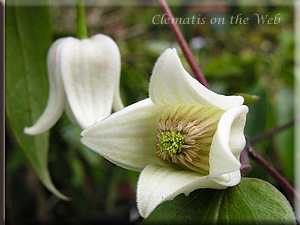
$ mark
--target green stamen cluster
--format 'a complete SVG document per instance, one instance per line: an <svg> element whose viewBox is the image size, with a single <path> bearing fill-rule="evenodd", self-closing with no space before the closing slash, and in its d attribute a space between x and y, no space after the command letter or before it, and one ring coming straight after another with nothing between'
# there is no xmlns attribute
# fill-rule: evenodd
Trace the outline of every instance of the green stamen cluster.
<svg viewBox="0 0 300 225"><path fill-rule="evenodd" d="M183 136L180 132L172 131L166 131L161 133L161 136L157 144L160 148L163 152L164 151L170 155L176 154L181 152L181 146L184 144L185 140Z"/></svg>

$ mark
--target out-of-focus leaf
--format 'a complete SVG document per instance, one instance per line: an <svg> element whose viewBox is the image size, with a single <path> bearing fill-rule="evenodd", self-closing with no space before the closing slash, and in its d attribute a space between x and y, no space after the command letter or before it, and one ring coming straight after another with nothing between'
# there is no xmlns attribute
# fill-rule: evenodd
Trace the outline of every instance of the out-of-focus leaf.
<svg viewBox="0 0 300 225"><path fill-rule="evenodd" d="M276 135L274 140L276 148L278 151L280 162L285 172L284 176L290 181L292 181L294 176L293 171L294 173L294 131L292 127L283 131L282 131ZM294 115L294 97L293 92L289 87L284 87L280 89L276 95L276 99L277 103L275 109L276 114L277 126L279 126L292 120Z"/></svg>
<svg viewBox="0 0 300 225"><path fill-rule="evenodd" d="M148 95L148 88L150 71L148 76L144 68L146 63L146 60L142 62L145 64L138 63L134 66L130 65L122 65L121 76L122 89L123 89L126 94L122 96L125 105L131 104L139 100L146 98ZM136 72L139 71L141 72Z"/></svg>
<svg viewBox="0 0 300 225"><path fill-rule="evenodd" d="M236 57L228 55L226 55L219 58L215 58L215 59L211 61L211 63L207 65L204 71L206 77L210 78L223 79L229 77L234 77L236 78L243 74L244 70L244 69L241 65L241 61L236 58Z"/></svg>
<svg viewBox="0 0 300 225"><path fill-rule="evenodd" d="M243 178L239 185L224 190L204 189L196 190L187 197L182 194L176 197L174 200L165 202L156 208L150 216L142 222L144 224L194 224L283 224L296 224L295 217L291 207L289 203L286 199L280 192L267 182L258 179L248 178Z"/></svg>
<svg viewBox="0 0 300 225"><path fill-rule="evenodd" d="M60 135L72 146L76 148L78 148L79 153L83 156L88 163L93 166L99 166L100 162L101 162L102 158L99 154L89 149L80 142L81 135L79 134L83 131L82 130L79 126L75 124L71 124L69 120L66 121L68 122L62 123Z"/></svg>
<svg viewBox="0 0 300 225"><path fill-rule="evenodd" d="M10 128L15 136L23 152L30 164L45 187L61 199L68 199L56 189L51 180L47 165L48 147L49 132L36 136L28 136L23 133L24 127L32 125L43 111L47 101L48 93L48 83L46 65L46 57L48 49L51 44L51 28L48 10L47 6L39 7L32 7L8 6L6 9L6 113Z"/></svg>
<svg viewBox="0 0 300 225"><path fill-rule="evenodd" d="M259 96L260 96L260 100L250 105L249 106L249 112L247 115L247 120L245 128L245 134L251 137L259 134L265 132L267 124L267 122L269 111L269 103L267 97L265 86L258 84L251 90L250 94L251 93L254 93Z"/></svg>
<svg viewBox="0 0 300 225"><path fill-rule="evenodd" d="M73 186L77 187L81 187L80 186L83 181L84 171L81 161L77 158L73 156L70 153L69 157L69 161L70 167L72 170L72 174L71 181L73 185Z"/></svg>
<svg viewBox="0 0 300 225"><path fill-rule="evenodd" d="M6 175L7 176L9 177L11 174L23 165L25 161L24 156L25 155L21 153L23 152L18 148L14 148L16 149L10 149L13 151L9 154L11 154L6 161L5 169Z"/></svg>

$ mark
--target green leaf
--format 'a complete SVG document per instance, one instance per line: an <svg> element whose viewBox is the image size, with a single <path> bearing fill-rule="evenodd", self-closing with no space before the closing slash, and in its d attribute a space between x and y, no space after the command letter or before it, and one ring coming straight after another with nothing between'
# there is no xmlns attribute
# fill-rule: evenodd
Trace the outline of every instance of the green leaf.
<svg viewBox="0 0 300 225"><path fill-rule="evenodd" d="M49 133L47 132L41 135L33 136L24 135L23 130L25 126L31 126L41 114L46 106L48 95L48 84L46 62L47 51L51 44L51 27L48 7L31 7L7 6L6 9L6 116L11 129L23 152L32 167L41 181L46 187L50 191L60 198L67 199L67 197L63 195L56 189L51 180L47 165L47 161L49 142L48 144Z"/></svg>
<svg viewBox="0 0 300 225"><path fill-rule="evenodd" d="M176 197L174 200L166 202L157 207L149 217L143 221L143 225L150 224L188 224L192 225L197 224L274 224L296 224L294 215L290 205L286 199L280 192L267 182L258 179L250 178L243 178L240 184L236 186L222 190L204 189L200 189L193 192L187 197L182 194Z"/></svg>

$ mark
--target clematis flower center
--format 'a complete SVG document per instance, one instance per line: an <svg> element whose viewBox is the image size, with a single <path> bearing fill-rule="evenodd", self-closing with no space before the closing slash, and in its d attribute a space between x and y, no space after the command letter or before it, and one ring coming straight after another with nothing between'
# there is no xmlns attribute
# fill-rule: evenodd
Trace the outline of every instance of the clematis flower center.
<svg viewBox="0 0 300 225"><path fill-rule="evenodd" d="M209 171L209 153L212 140L217 128L218 123L224 111L214 107L186 106L170 106L166 111L161 114L158 120L157 147L156 155L163 161L180 167L198 172L204 175L208 175Z"/></svg>
<svg viewBox="0 0 300 225"><path fill-rule="evenodd" d="M159 143L157 144L161 150L167 153L172 156L173 154L177 154L181 152L181 147L184 143L184 139L183 135L179 132L173 131L166 131L161 133L161 136L159 140Z"/></svg>

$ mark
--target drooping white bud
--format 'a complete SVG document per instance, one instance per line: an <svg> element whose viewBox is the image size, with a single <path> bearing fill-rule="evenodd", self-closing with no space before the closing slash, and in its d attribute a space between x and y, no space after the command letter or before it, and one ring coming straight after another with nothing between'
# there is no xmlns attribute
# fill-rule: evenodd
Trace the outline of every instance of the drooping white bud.
<svg viewBox="0 0 300 225"><path fill-rule="evenodd" d="M84 39L80 40L72 37L62 38L55 41L49 50L47 60L49 83L50 86L48 102L46 108L43 113L37 121L32 127L25 127L24 132L30 135L36 135L44 132L51 128L58 120L67 105L69 111L67 115L72 115L76 121L83 129L88 127L110 115L112 108L116 111L124 107L121 100L119 91L120 73L121 64L120 59L120 54L117 44L109 37L102 34L97 34L88 39Z"/></svg>

